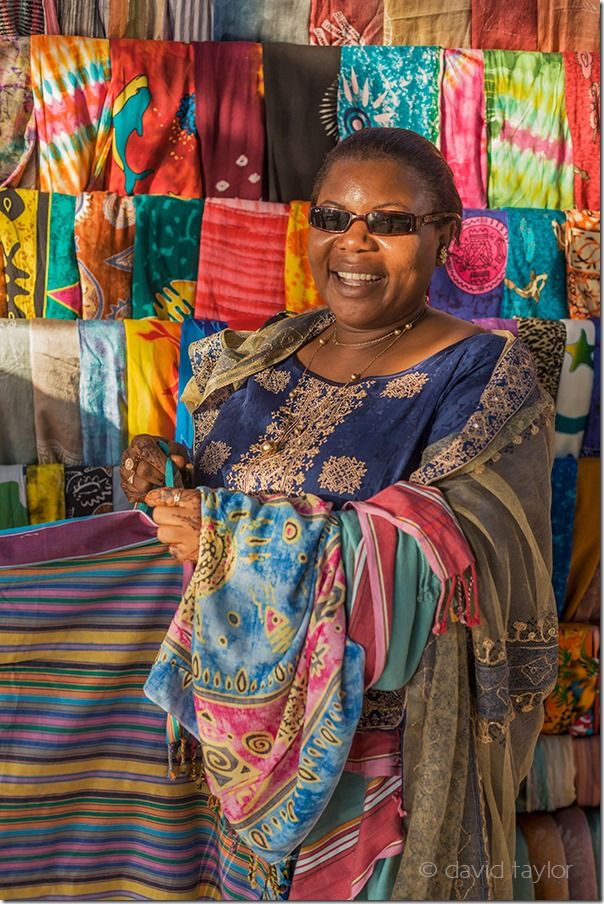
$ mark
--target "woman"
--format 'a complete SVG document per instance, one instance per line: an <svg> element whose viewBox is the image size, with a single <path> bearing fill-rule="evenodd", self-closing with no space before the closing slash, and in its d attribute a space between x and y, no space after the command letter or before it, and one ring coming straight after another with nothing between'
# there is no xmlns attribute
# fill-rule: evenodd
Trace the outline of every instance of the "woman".
<svg viewBox="0 0 604 904"><path fill-rule="evenodd" d="M516 795L529 766L542 719L541 702L556 681L556 612L550 584L549 487L552 405L537 383L530 358L518 341L489 333L426 305L433 268L443 265L461 226L461 203L448 166L436 148L415 133L397 129L367 129L341 142L327 157L312 192L308 254L325 309L273 320L255 333L226 332L191 345L194 378L184 394L195 424L193 489L148 488L161 482L162 462L152 438L139 438L124 456L123 482L129 497L152 505L159 537L179 560L196 564L178 631L187 630L201 656L180 685L195 684L197 718L160 689L182 666L180 640L172 639L160 655L150 694L203 739L201 756L223 812L250 846L251 875L264 858L274 869L267 893L289 898L511 898ZM290 822L304 823L281 850L275 836L291 829L285 814L278 833L266 821L245 834L251 823L218 789L222 780L212 761L213 743L202 722L215 718L210 692L196 672L212 659L215 640L201 603L222 587L226 607L237 597L229 576L243 557L245 522L271 524L272 538L256 531L251 597L258 582L278 580L262 548L287 553L288 536L276 537L284 504L308 540L317 517L331 538L300 553L323 581L328 543L339 543L346 595L345 643L341 648L339 700L352 702L359 689L350 676L362 672L363 709L344 713L333 744L346 750L341 762L320 776L327 794L301 821L294 799ZM290 571L274 602L297 594L307 577ZM208 550L223 547L220 579L208 585ZM244 733L263 719L252 700L239 730ZM390 606L382 635L375 607L378 596ZM291 856L275 880L276 856L286 851ZM178 454L174 458L186 483L192 470ZM279 773L273 766L263 777L265 790ZM329 592L337 597L337 567ZM335 649L339 642L334 632L326 646ZM221 523L222 529L208 536L209 525ZM220 750L235 750L237 737Z"/></svg>

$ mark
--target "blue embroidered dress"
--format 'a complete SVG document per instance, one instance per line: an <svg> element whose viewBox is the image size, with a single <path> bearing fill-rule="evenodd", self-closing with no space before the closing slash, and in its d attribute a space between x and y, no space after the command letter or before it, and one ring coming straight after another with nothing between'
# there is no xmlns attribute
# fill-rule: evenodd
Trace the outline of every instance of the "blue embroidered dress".
<svg viewBox="0 0 604 904"><path fill-rule="evenodd" d="M473 412L506 342L496 334L482 333L465 338L395 375L371 377L347 386L307 371L295 354L251 377L217 409L208 409L201 415L204 438L195 457L195 485L229 488L251 494L268 492L298 495L311 492L341 507L349 499L365 500L400 479L407 479L419 465L424 448L459 429ZM285 431L288 435L276 453L267 455L262 446L268 442L280 442Z"/></svg>

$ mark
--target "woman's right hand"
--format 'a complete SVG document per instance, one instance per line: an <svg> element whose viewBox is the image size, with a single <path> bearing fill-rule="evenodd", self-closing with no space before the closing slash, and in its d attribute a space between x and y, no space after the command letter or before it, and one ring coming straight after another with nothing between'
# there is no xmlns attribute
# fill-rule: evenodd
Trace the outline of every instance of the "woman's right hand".
<svg viewBox="0 0 604 904"><path fill-rule="evenodd" d="M120 469L120 483L129 503L142 502L146 494L154 488L166 486L166 455L158 445L162 441L168 446L169 455L175 466L175 487L189 486L193 466L188 459L188 452L182 444L159 437L146 434L136 435L122 455Z"/></svg>

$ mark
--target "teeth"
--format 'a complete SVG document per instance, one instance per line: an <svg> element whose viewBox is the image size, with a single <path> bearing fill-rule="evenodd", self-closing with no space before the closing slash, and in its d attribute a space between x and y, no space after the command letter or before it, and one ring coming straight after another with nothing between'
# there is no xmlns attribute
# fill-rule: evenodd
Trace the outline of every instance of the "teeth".
<svg viewBox="0 0 604 904"><path fill-rule="evenodd" d="M337 274L340 279L344 279L352 281L375 281L380 279L381 277L372 274L341 271L337 271Z"/></svg>

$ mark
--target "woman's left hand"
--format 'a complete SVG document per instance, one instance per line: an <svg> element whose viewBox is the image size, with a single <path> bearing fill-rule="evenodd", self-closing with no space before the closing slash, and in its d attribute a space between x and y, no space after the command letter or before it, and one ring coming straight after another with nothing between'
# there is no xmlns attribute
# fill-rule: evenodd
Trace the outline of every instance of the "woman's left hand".
<svg viewBox="0 0 604 904"><path fill-rule="evenodd" d="M196 563L199 555L199 542L201 525L200 504L200 493L195 490L162 487L151 491L145 496L145 502L153 508L152 518L158 526L158 539L169 547L169 553L181 562L191 561Z"/></svg>

